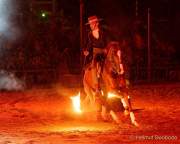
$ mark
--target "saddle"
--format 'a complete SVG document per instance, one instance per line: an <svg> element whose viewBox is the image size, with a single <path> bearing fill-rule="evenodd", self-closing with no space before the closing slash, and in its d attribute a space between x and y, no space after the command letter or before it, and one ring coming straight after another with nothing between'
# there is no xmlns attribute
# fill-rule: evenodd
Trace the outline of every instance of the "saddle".
<svg viewBox="0 0 180 144"><path fill-rule="evenodd" d="M93 48L93 56L95 61L97 62L101 62L105 60L106 56L106 49L98 48Z"/></svg>

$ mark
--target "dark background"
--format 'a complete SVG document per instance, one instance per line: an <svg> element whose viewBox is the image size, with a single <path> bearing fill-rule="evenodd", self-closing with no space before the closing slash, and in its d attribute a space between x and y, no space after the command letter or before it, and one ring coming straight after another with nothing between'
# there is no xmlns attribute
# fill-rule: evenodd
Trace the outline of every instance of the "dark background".
<svg viewBox="0 0 180 144"><path fill-rule="evenodd" d="M80 0L57 0L54 6L51 0L26 0L28 1L18 0L15 6L16 12L10 16L14 27L20 31L20 35L14 40L8 38L7 36L3 35L1 37L1 58L0 68L4 70L15 72L17 76L23 76L28 82L36 84L53 83L61 80L63 75L69 73L67 74L77 75L81 74L83 66L82 49L80 46ZM148 8L150 8L150 15L151 21L150 25L151 31L151 74L151 78L150 82L176 82L180 80L180 53L179 46L180 18L179 0L84 0L83 17L83 40L85 41L88 28L85 24L89 15L97 15L104 20L100 23L113 34L120 43L123 52L124 62L127 72L127 78L136 83L139 82L149 82L147 75L147 58L148 54L147 49L147 22ZM46 17L40 16L43 12L47 13Z"/></svg>

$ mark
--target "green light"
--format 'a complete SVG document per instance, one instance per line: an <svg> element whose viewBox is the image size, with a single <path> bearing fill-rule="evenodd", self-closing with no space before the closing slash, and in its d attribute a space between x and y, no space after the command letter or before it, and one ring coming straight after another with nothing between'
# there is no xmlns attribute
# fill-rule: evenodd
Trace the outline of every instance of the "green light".
<svg viewBox="0 0 180 144"><path fill-rule="evenodd" d="M42 13L41 15L42 17L46 17L46 13Z"/></svg>
<svg viewBox="0 0 180 144"><path fill-rule="evenodd" d="M40 10L40 12L39 10L37 14L39 15L37 15L39 20L41 20L43 22L48 22L50 15L50 13L49 12L44 10Z"/></svg>

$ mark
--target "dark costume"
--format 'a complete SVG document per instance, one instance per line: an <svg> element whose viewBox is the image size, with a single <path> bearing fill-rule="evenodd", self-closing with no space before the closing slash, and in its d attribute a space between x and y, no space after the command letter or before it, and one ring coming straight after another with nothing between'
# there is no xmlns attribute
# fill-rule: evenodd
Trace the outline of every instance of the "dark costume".
<svg viewBox="0 0 180 144"><path fill-rule="evenodd" d="M106 45L107 47L108 42L112 39L110 35L108 35L110 34L104 31L105 30L100 30L99 33L99 38L97 39L94 37L93 36L91 30L88 34L88 36L86 44L86 50L89 51L90 54L87 56L86 60L86 64L87 64L91 63L93 59L97 62L98 62L104 59L105 57Z"/></svg>
<svg viewBox="0 0 180 144"><path fill-rule="evenodd" d="M99 32L99 37L97 38L94 37L91 30L88 34L86 45L86 49L85 50L89 51L89 55L86 57L85 62L86 67L88 65L92 65L90 66L94 68L93 71L93 80L96 86L96 91L97 93L99 89L100 91L100 82L99 82L101 75L100 77L103 68L103 64L107 53L107 46L110 41L114 40L114 39L111 34L106 31L103 29L99 29L98 34Z"/></svg>

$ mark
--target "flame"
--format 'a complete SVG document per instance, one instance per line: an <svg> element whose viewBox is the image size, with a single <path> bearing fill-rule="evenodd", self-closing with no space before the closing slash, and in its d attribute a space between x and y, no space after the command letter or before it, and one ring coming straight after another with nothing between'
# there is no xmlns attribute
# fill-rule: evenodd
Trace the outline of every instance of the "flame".
<svg viewBox="0 0 180 144"><path fill-rule="evenodd" d="M81 107L80 96L80 91L77 96L71 97L70 97L72 101L73 108L74 112L78 113L82 113Z"/></svg>
<svg viewBox="0 0 180 144"><path fill-rule="evenodd" d="M111 92L108 92L108 96L106 97L111 98L122 98L120 96Z"/></svg>
<svg viewBox="0 0 180 144"><path fill-rule="evenodd" d="M108 93L108 98L114 98L118 96L113 93L109 92Z"/></svg>

